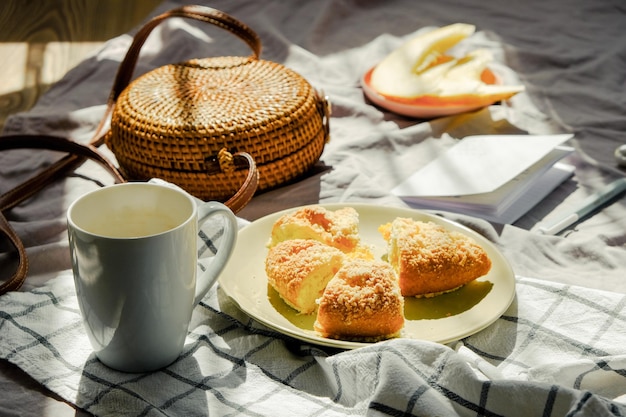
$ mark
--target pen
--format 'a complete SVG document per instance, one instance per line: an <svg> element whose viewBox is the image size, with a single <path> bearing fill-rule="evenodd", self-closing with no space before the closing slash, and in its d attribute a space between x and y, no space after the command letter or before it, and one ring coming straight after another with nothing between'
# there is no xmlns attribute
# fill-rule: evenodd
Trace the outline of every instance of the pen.
<svg viewBox="0 0 626 417"><path fill-rule="evenodd" d="M557 234L592 212L605 204L622 193L626 191L626 178L622 178L609 184L602 189L594 193L584 200L579 209L551 225L546 227L539 227L539 231L544 234L553 235Z"/></svg>

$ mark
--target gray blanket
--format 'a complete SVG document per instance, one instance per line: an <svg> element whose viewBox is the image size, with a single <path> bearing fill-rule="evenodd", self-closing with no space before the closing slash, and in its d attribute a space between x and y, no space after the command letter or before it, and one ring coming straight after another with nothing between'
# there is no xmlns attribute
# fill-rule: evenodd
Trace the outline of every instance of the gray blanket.
<svg viewBox="0 0 626 417"><path fill-rule="evenodd" d="M7 215L26 244L32 267L24 290L0 297L0 386L6 389L0 402L0 414L25 409L36 415L51 407L66 411L61 400L97 415L389 415L581 415L626 414L621 397L626 394L623 295L626 291L626 201L623 197L558 237L538 234L538 225L565 216L592 192L625 174L614 162L613 153L626 131L624 7L619 0L546 2L537 0L521 2L445 0L434 2L283 1L215 1L206 4L239 18L258 32L263 44L262 57L290 66L327 94L332 102L331 137L318 164L306 177L294 183L256 196L238 216L249 222L281 209L319 202L365 202L384 206L406 206L389 190L466 135L504 133L573 133L576 152L569 160L576 168L575 175L513 225L498 225L461 214L439 213L468 226L495 242L513 266L517 282L517 299L498 321L477 334L448 345L400 339L350 351L336 351L301 342L271 330L240 312L216 287L194 313L184 357L172 367L152 375L138 377L113 373L92 358L78 319L69 266L64 214L68 204L81 194L112 180L96 166L87 162L73 176L50 187ZM493 51L498 62L511 68L526 90L512 99L472 113L430 120L419 120L398 116L373 105L364 96L359 81L363 73L416 31L456 22L475 23L478 32L467 41L466 48L485 47ZM3 133L46 133L88 141L102 115L112 80L132 37L126 35L113 39L51 88L31 111L10 118ZM145 44L135 76L164 64L197 57L248 54L245 44L232 35L201 23L176 19L159 26ZM60 156L55 153L21 151L0 153L0 193L7 190ZM167 1L158 10L174 8L178 2Z"/></svg>

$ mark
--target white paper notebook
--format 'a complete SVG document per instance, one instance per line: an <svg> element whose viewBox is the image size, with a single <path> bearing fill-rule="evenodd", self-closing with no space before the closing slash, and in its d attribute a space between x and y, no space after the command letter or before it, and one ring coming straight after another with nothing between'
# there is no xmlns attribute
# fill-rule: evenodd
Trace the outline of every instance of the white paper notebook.
<svg viewBox="0 0 626 417"><path fill-rule="evenodd" d="M544 136L507 135L503 136L474 136L465 138L391 191L411 205L419 208L438 209L473 215L498 223L513 223L573 174L574 168L558 161L573 152L573 148L561 145L573 135L550 135Z"/></svg>

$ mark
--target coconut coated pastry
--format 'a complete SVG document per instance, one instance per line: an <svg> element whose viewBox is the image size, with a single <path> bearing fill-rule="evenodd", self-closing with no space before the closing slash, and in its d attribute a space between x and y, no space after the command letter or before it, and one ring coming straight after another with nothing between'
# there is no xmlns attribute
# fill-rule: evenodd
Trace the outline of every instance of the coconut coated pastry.
<svg viewBox="0 0 626 417"><path fill-rule="evenodd" d="M401 294L393 268L387 263L382 261L372 261L361 259L347 261L333 278L328 283L319 302L317 318L313 328L324 337L347 340L376 341L398 336L404 325L404 300Z"/></svg>
<svg viewBox="0 0 626 417"><path fill-rule="evenodd" d="M388 260L397 273L402 294L406 296L424 296L428 297L451 291L472 281L488 273L491 267L491 261L484 249L470 237L459 232L449 230L432 222L424 222L406 218L396 218L393 222L383 225L379 229L388 244Z"/></svg>
<svg viewBox="0 0 626 417"><path fill-rule="evenodd" d="M320 206L308 206L284 215L275 222L271 231L271 236L267 246L271 248L280 242L293 239L309 239L316 240L339 249L344 252L351 252L360 244L359 229L359 219L357 211L349 206L332 211Z"/></svg>
<svg viewBox="0 0 626 417"><path fill-rule="evenodd" d="M294 239L281 242L270 249L265 261L265 268L269 283L287 304L302 314L309 314L314 312L317 307L316 301L322 294L327 284L343 264L344 255L340 250L314 240L304 239Z"/></svg>

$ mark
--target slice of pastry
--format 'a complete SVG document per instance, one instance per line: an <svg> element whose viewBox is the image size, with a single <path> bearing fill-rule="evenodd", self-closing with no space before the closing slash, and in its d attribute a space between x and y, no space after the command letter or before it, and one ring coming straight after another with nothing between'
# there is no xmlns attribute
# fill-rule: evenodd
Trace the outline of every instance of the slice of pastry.
<svg viewBox="0 0 626 417"><path fill-rule="evenodd" d="M349 206L332 211L320 206L308 206L282 216L275 222L271 231L271 236L267 246L271 248L280 242L292 239L309 239L316 240L337 248L344 252L351 252L359 245L360 241L358 224L359 220L357 211Z"/></svg>
<svg viewBox="0 0 626 417"><path fill-rule="evenodd" d="M404 324L404 300L400 293L396 276L391 266L387 262L356 259L347 261L327 285L319 302L317 318L313 328L324 337L347 340L376 341L398 336Z"/></svg>
<svg viewBox="0 0 626 417"><path fill-rule="evenodd" d="M316 301L322 294L327 284L343 264L344 253L337 249L314 240L293 239L279 243L270 249L265 261L265 268L269 283L287 304L302 314L309 314L314 312L317 307Z"/></svg>
<svg viewBox="0 0 626 417"><path fill-rule="evenodd" d="M388 260L398 275L400 288L404 296L423 296L428 297L451 291L488 273L491 267L491 261L484 249L470 237L462 233L449 230L440 225L430 222L415 221L409 218L396 218L393 222L380 226L379 230L388 242Z"/></svg>

